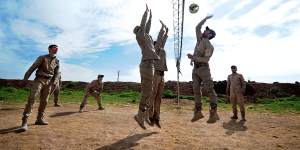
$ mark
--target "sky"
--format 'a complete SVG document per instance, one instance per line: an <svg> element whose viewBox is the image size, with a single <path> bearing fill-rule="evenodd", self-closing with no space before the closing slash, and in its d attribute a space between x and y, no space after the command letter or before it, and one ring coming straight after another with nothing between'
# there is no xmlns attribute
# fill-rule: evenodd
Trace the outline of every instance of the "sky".
<svg viewBox="0 0 300 150"><path fill-rule="evenodd" d="M153 14L152 25L150 33L156 39L160 26L159 20L163 21L170 28L169 37L166 46L168 71L165 75L165 80L176 80L177 77L173 44L173 13L172 0L62 0L0 0L0 78L11 79L22 79L26 71L38 56L49 53L47 48L49 44L56 44L60 47L57 56L60 61L62 80L81 81L90 81L96 78L97 74L105 74L104 81L117 81L117 71L120 71L120 81L140 82L139 65L141 58L141 51L136 41L132 29L139 24L147 3ZM192 81L192 68L186 55L193 52L196 42L195 27L207 14L214 14L213 18L207 21L205 25L215 30L217 35L211 42L215 49L210 61L211 72L213 80L217 81L226 80L231 71L230 66L235 65L246 80L269 83L276 82L291 82L300 81L300 69L299 60L300 52L298 44L300 35L300 0L186 0L183 45L181 64L182 75L180 77L180 81ZM200 9L195 15L188 12L188 6L193 3L199 4ZM31 79L35 78L33 73Z"/></svg>

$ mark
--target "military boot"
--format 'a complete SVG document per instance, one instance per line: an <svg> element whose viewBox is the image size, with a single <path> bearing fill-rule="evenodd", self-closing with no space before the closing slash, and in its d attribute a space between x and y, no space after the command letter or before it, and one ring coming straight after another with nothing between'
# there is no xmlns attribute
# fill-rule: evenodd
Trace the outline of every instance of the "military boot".
<svg viewBox="0 0 300 150"><path fill-rule="evenodd" d="M191 118L191 122L194 122L200 119L204 118L204 116L201 111L202 107L202 105L200 104L195 104L194 115L192 119Z"/></svg>
<svg viewBox="0 0 300 150"><path fill-rule="evenodd" d="M154 119L154 124L159 128L161 128L160 122L159 124L160 119Z"/></svg>
<svg viewBox="0 0 300 150"><path fill-rule="evenodd" d="M137 113L134 117L135 120L139 125L142 129L146 129L145 125L144 124L145 117L146 109L140 110L142 109L139 109L138 114Z"/></svg>
<svg viewBox="0 0 300 150"><path fill-rule="evenodd" d="M57 103L56 104L55 102L54 107L61 107L61 105Z"/></svg>
<svg viewBox="0 0 300 150"><path fill-rule="evenodd" d="M82 105L80 105L79 113L82 113L83 111L84 106Z"/></svg>
<svg viewBox="0 0 300 150"><path fill-rule="evenodd" d="M104 106L103 108L100 104L98 107L98 110L104 110Z"/></svg>
<svg viewBox="0 0 300 150"><path fill-rule="evenodd" d="M48 122L43 119L43 114L42 113L38 113L37 119L35 123L35 125L48 125Z"/></svg>
<svg viewBox="0 0 300 150"><path fill-rule="evenodd" d="M219 117L217 113L217 107L213 108L211 108L210 111L209 119L208 119L207 123L215 123L218 119L219 121Z"/></svg>
<svg viewBox="0 0 300 150"><path fill-rule="evenodd" d="M27 123L28 117L23 116L22 120L22 124L20 128L20 131L23 132L27 130L28 130L28 126Z"/></svg>
<svg viewBox="0 0 300 150"><path fill-rule="evenodd" d="M242 120L241 121L245 122L246 121L245 116L245 112L241 112Z"/></svg>
<svg viewBox="0 0 300 150"><path fill-rule="evenodd" d="M238 119L237 112L237 111L238 110L233 110L233 116L230 118L235 120Z"/></svg>

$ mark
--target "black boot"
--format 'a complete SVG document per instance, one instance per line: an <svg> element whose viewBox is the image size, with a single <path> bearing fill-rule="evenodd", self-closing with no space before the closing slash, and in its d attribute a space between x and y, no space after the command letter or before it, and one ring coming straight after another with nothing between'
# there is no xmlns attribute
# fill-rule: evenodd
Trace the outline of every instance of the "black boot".
<svg viewBox="0 0 300 150"><path fill-rule="evenodd" d="M155 125L159 128L161 128L161 126L159 122L159 119L154 119L154 121Z"/></svg>
<svg viewBox="0 0 300 150"><path fill-rule="evenodd" d="M61 107L61 105L57 103L56 104L55 102L54 107Z"/></svg>
<svg viewBox="0 0 300 150"><path fill-rule="evenodd" d="M245 122L246 121L245 116L245 112L241 112L242 120L241 121Z"/></svg>
<svg viewBox="0 0 300 150"><path fill-rule="evenodd" d="M35 125L48 125L48 122L43 119L43 114L42 113L38 113L37 119L35 123Z"/></svg>
<svg viewBox="0 0 300 150"><path fill-rule="evenodd" d="M79 113L82 113L83 111L84 106L82 105L80 105Z"/></svg>

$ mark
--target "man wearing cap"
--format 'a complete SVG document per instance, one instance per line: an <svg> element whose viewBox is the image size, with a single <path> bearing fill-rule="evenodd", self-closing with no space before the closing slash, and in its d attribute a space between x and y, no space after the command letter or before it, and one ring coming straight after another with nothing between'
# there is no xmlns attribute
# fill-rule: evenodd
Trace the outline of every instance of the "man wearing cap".
<svg viewBox="0 0 300 150"><path fill-rule="evenodd" d="M102 82L104 75L98 75L97 80L94 80L88 84L87 85L85 89L85 94L82 102L80 106L79 112L83 112L83 110L84 106L88 103L87 102L89 96L93 96L97 101L98 105L98 110L104 110L104 108L102 106L102 100L101 93L103 90L103 84Z"/></svg>
<svg viewBox="0 0 300 150"><path fill-rule="evenodd" d="M59 72L59 74L55 80L56 80L55 84L52 85L50 95L53 95L54 97L54 107L59 107L62 105L58 104L60 91L62 85L61 76L61 72Z"/></svg>
<svg viewBox="0 0 300 150"><path fill-rule="evenodd" d="M36 119L35 125L49 125L47 124L49 123L44 120L44 114L45 110L48 100L50 92L51 86L57 82L55 79L57 78L59 70L59 61L56 57L57 49L58 51L58 46L56 45L49 45L48 49L49 53L50 54L39 56L36 60L27 71L24 76L24 78L22 82L21 81L22 86L26 86L25 85L32 73L36 70L36 76L31 87L31 89L30 94L29 94L27 103L25 106L23 114L22 121L21 130L25 131L28 129L27 124L28 119L31 113L33 105L35 101L35 97L39 95L40 95L40 102L38 110L37 121Z"/></svg>
<svg viewBox="0 0 300 150"><path fill-rule="evenodd" d="M168 29L165 24L161 21L160 20L161 24L162 25L156 41L154 41L154 46L156 54L160 57L160 59L155 61L154 65L155 71L154 70L153 90L152 97L150 102L149 115L150 125L157 125L160 129L161 127L159 122L160 118L160 110L161 100L164 88L165 83L164 82L164 72L168 70L166 63L166 53L164 49L165 44L168 37Z"/></svg>
<svg viewBox="0 0 300 150"><path fill-rule="evenodd" d="M226 90L227 96L231 97L230 98L230 101L232 105L233 117L232 115L231 119L238 119L238 115L237 105L239 105L240 110L242 118L242 121L246 121L245 116L244 97L245 92L246 88L246 83L244 79L242 74L237 73L237 67L233 65L231 68L232 74L228 76L227 82L227 86Z"/></svg>
<svg viewBox="0 0 300 150"><path fill-rule="evenodd" d="M207 27L206 26L206 30L202 33L201 30L202 26L206 21L208 19L212 18L212 15L204 18L196 27L196 32L197 42L194 51L193 55L189 54L187 55L190 60L191 58L191 65L194 65L192 76L193 82L193 89L195 100L194 116L193 117L191 121L194 122L204 117L201 111L202 111L202 103L201 101L202 93L201 89L203 88L207 93L210 100L210 113L209 118L207 122L212 123L216 122L219 118L217 114L217 97L216 93L214 89L213 81L211 77L210 69L209 65L209 61L213 53L214 49L214 48L210 42L210 40L214 38L216 34L215 33L215 32Z"/></svg>
<svg viewBox="0 0 300 150"><path fill-rule="evenodd" d="M143 15L140 25L135 27L133 31L136 36L136 39L141 49L142 55L141 63L140 64L141 88L141 99L139 105L138 113L134 116L135 121L139 124L141 128L146 129L144 123L146 116L147 111L149 107L149 104L152 93L153 88L154 66L154 60L158 60L160 58L159 57L155 52L153 41L149 33L151 26L151 22L152 14L150 9L150 16L148 21L147 22L147 18L149 11L148 7L146 4L146 9Z"/></svg>

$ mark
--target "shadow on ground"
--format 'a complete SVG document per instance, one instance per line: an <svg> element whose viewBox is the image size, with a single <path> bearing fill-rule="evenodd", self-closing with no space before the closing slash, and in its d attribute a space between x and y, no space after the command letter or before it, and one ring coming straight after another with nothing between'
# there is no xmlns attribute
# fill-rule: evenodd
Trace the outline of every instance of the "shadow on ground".
<svg viewBox="0 0 300 150"><path fill-rule="evenodd" d="M228 135L231 135L238 131L246 131L248 129L246 125L245 127L245 122L241 121L233 120L228 121L230 122L224 122L223 124L223 128L227 130L225 133Z"/></svg>
<svg viewBox="0 0 300 150"><path fill-rule="evenodd" d="M139 144L137 142L143 138L150 136L154 134L158 134L158 132L152 132L150 133L137 134L130 136L129 136L116 142L109 145L107 145L97 149L95 150L107 150L124 149L129 149Z"/></svg>
<svg viewBox="0 0 300 150"><path fill-rule="evenodd" d="M67 112L59 112L51 115L48 117L58 117L70 115L77 113L79 112L77 111L69 111Z"/></svg>

